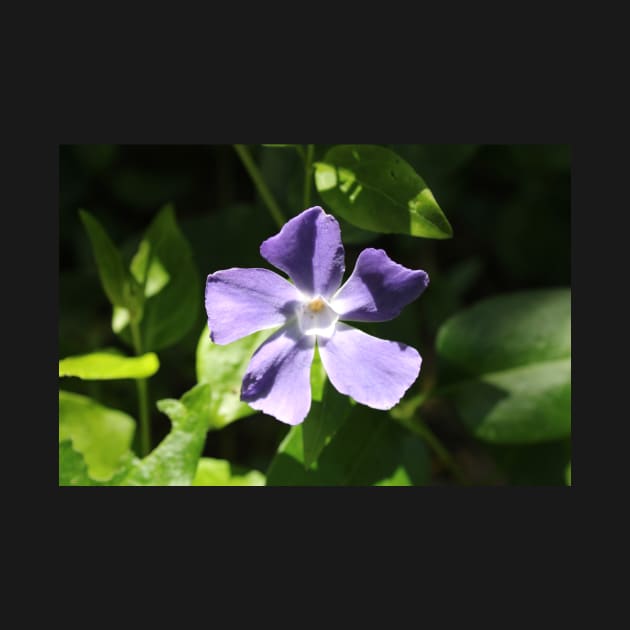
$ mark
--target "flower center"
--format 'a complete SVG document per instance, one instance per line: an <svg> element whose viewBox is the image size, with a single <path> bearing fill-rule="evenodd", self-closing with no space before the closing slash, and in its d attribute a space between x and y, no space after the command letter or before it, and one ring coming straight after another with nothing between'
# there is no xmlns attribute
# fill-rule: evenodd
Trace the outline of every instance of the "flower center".
<svg viewBox="0 0 630 630"><path fill-rule="evenodd" d="M318 335L326 338L330 338L334 332L336 323L338 320L338 314L333 310L325 299L319 295L313 298L305 298L303 303L297 307L296 311L301 331L307 335Z"/></svg>
<svg viewBox="0 0 630 630"><path fill-rule="evenodd" d="M325 306L324 300L320 297L318 297L314 299L308 304L308 308L313 312L316 313L321 311Z"/></svg>

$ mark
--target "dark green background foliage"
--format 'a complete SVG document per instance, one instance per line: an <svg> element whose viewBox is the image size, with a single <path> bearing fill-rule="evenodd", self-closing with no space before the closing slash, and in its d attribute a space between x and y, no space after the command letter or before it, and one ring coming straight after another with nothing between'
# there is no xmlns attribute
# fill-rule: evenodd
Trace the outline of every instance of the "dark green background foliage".
<svg viewBox="0 0 630 630"><path fill-rule="evenodd" d="M102 485L106 481L130 484L261 485L285 485L570 484L570 153L567 145L314 145L310 205L321 205L340 220L346 253L346 278L364 246L383 248L397 263L429 272L430 287L394 321L357 326L378 337L405 342L417 348L424 359L420 377L391 415L353 404L313 376L315 399L312 417L295 430L238 402L240 363L261 341L252 338L233 348L209 348L203 300L206 275L230 267L270 267L259 255L260 243L279 230L232 146L168 146L66 145L60 146L60 267L59 358L104 351L135 355L129 323L138 304L143 304L142 353L156 352L160 368L148 381L153 453L139 460L139 432L136 428L130 453L128 423L138 418L137 393L133 380L83 380L68 375L60 379L60 389L85 396L124 415L115 416L121 428L106 454L93 453L93 436L75 433L79 416L60 425L60 456L66 463L59 484ZM304 163L307 145L247 145L286 219L304 210ZM101 284L92 246L101 247L118 282ZM204 458L198 468L177 460L180 447ZM63 408L91 409L89 401L64 395ZM99 238L98 223L119 253L120 261ZM126 454L118 469L107 469L122 448ZM116 334L112 328L112 300L117 305ZM159 252L159 269L147 252ZM219 377L212 365L224 366ZM334 422L325 410L335 409Z"/></svg>

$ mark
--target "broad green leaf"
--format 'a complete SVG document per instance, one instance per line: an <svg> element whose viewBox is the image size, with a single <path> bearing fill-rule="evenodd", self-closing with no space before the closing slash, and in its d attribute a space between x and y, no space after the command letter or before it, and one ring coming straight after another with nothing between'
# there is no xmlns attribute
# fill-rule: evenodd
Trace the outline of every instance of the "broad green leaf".
<svg viewBox="0 0 630 630"><path fill-rule="evenodd" d="M290 430L272 461L267 474L267 485L323 486L350 485L366 486L379 485L423 485L429 480L429 458L423 442L401 427L385 413L356 405L350 416L323 451L312 469L305 469L302 431L304 425L297 425Z"/></svg>
<svg viewBox="0 0 630 630"><path fill-rule="evenodd" d="M59 442L59 486L89 486L94 485L95 482L89 478L85 461L81 454L76 451L72 448L72 443L69 439Z"/></svg>
<svg viewBox="0 0 630 630"><path fill-rule="evenodd" d="M177 226L173 206L167 205L160 211L147 230L131 263L131 273L143 292L145 300L140 327L143 349L155 351L172 345L185 335L199 316L203 287L189 245ZM120 307L114 310L112 328L128 342L130 338L128 327L130 318L128 310Z"/></svg>
<svg viewBox="0 0 630 630"><path fill-rule="evenodd" d="M322 161L315 163L315 181L317 189L327 207L351 223L363 229L384 233L398 233L427 238L443 239L453 237L452 228L427 185L408 163L391 150L379 146L365 145L338 145L329 150Z"/></svg>
<svg viewBox="0 0 630 630"><path fill-rule="evenodd" d="M273 331L267 330L258 332L226 345L215 344L211 341L208 328L204 327L197 346L196 361L197 382L202 383L207 383L211 385L211 396L210 408L211 422L210 429L219 429L236 420L257 412L248 405L240 401L240 395L242 379L252 356L255 351Z"/></svg>
<svg viewBox="0 0 630 630"><path fill-rule="evenodd" d="M89 476L84 457L80 453L73 449L71 440L65 440L59 443L59 486L113 486L118 485L126 472L127 468L132 457L131 452L128 452L121 461L121 466L111 478L105 482L96 481Z"/></svg>
<svg viewBox="0 0 630 630"><path fill-rule="evenodd" d="M571 478L571 463L570 461L567 465L565 472L565 481L566 485L570 486L572 485Z"/></svg>
<svg viewBox="0 0 630 630"><path fill-rule="evenodd" d="M110 302L114 305L131 309L135 303L135 288L131 276L124 267L120 254L100 223L86 211L80 210L80 216L90 239L100 279L104 290Z"/></svg>
<svg viewBox="0 0 630 630"><path fill-rule="evenodd" d="M296 147L302 145L296 144L262 144L262 146L273 148L291 148Z"/></svg>
<svg viewBox="0 0 630 630"><path fill-rule="evenodd" d="M325 379L323 389L323 395L320 402L313 401L309 413L302 426L304 465L308 468L312 467L320 455L325 446L329 444L336 433L346 420L352 408L348 397L337 392L328 379Z"/></svg>
<svg viewBox="0 0 630 630"><path fill-rule="evenodd" d="M149 353L136 357L128 357L109 352L95 352L90 354L68 357L59 361L59 377L72 376L87 380L101 380L134 378L134 379L150 377L159 370L159 358L153 353Z"/></svg>
<svg viewBox="0 0 630 630"><path fill-rule="evenodd" d="M186 486L191 484L196 475L199 459L204 446L208 424L208 409L210 401L210 386L206 384L199 384L185 394L180 400L166 399L157 402L158 409L170 418L172 425L171 431L157 447L147 456L141 460L135 460L120 485L145 486Z"/></svg>
<svg viewBox="0 0 630 630"><path fill-rule="evenodd" d="M135 429L135 421L123 412L105 407L88 397L64 391L59 391L59 443L71 439L73 449L82 455L86 463L89 476L96 481L108 481L123 464L129 452Z"/></svg>
<svg viewBox="0 0 630 630"><path fill-rule="evenodd" d="M570 291L566 289L523 292L487 299L463 311L446 322L437 335L437 349L441 364L441 393L452 400L462 420L477 437L487 441L506 444L525 444L560 439L571 434L571 318Z"/></svg>
<svg viewBox="0 0 630 630"><path fill-rule="evenodd" d="M235 466L226 460L207 458L200 458L196 474L192 484L194 486L265 486L265 476L258 471L254 470L248 471L242 468Z"/></svg>

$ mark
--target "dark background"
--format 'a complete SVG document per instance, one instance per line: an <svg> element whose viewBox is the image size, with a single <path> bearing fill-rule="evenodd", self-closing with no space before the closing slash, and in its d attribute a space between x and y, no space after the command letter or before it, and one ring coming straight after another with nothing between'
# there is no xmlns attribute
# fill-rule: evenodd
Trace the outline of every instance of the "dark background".
<svg viewBox="0 0 630 630"><path fill-rule="evenodd" d="M570 285L570 154L568 145L387 145L409 161L426 181L453 227L454 239L442 241L366 233L341 222L346 254L347 277L360 250L366 246L383 247L394 260L412 268L426 269L432 281L426 292L397 319L369 330L379 337L406 342L418 348L424 360L420 379L435 380L434 341L438 327L459 309L487 296L519 290ZM261 241L278 231L231 145L193 146L61 145L60 150L60 279L59 358L112 346L131 352L111 330L111 307L101 287L88 239L78 215L79 207L90 211L103 225L129 262L146 227L163 204L173 201L179 225L190 242L201 277L199 292L203 295L206 274L232 266L269 266L257 253ZM474 483L563 483L564 462L570 454L569 441L526 447L491 447L471 438L448 407L428 408L425 420L451 451ZM258 413L208 435L204 454L264 471L288 427L271 418ZM159 353L161 369L150 381L150 399L178 398L195 384L195 348L206 322L202 306L195 327L175 345ZM302 211L303 164L296 151L251 145L250 149L287 218ZM67 378L59 381L63 389L80 392L137 417L135 384L131 381L83 381ZM169 431L169 421L152 406L152 419L155 444ZM435 483L450 483L448 475L435 460L433 474ZM328 145L316 145L316 159L323 157ZM321 203L315 191L313 205Z"/></svg>

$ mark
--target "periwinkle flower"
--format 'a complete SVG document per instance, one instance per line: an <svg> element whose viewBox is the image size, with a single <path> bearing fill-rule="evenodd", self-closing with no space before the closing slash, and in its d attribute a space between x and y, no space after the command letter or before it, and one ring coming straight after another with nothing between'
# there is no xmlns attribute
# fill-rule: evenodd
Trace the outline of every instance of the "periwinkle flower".
<svg viewBox="0 0 630 630"><path fill-rule="evenodd" d="M289 275L294 284L272 271L261 268L234 268L215 272L207 277L205 304L212 341L223 346L260 330L282 326L253 353L242 383L241 400L283 422L293 425L302 423L311 406L310 370L317 343L324 368L332 385L340 392L369 407L385 410L393 407L418 377L422 359L415 349L402 343L379 339L348 325L343 321L378 322L392 319L423 292L430 281L425 271L408 269L390 259L383 249L366 248L360 253L353 272L340 288L345 268L345 256L338 221L317 205L286 222L278 234L262 242L260 253L271 264Z"/></svg>

